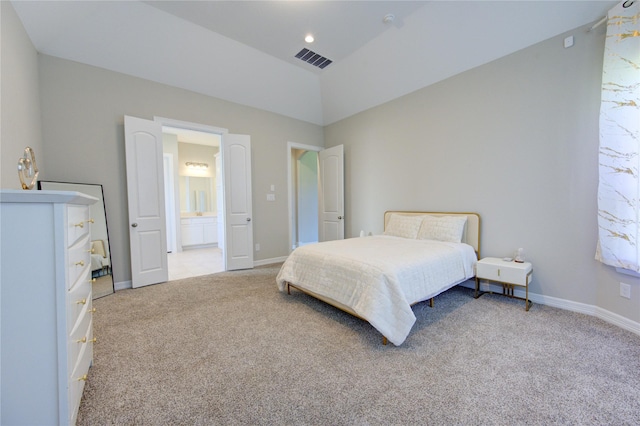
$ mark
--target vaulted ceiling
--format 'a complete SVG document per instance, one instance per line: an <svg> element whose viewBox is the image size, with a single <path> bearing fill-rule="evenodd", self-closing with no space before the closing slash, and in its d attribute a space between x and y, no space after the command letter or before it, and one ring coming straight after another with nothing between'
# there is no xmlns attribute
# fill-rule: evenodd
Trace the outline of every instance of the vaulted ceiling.
<svg viewBox="0 0 640 426"><path fill-rule="evenodd" d="M36 49L42 53L143 78L322 125L329 124L580 26L598 21L618 1L482 1L201 1L14 1L13 5ZM294 57L304 47L333 61L328 67L321 69ZM315 41L309 44L304 41L306 34L313 34Z"/></svg>

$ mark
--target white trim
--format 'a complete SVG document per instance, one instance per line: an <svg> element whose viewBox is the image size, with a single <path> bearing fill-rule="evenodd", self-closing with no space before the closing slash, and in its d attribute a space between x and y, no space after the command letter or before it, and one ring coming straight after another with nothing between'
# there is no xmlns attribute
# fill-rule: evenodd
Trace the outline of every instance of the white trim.
<svg viewBox="0 0 640 426"><path fill-rule="evenodd" d="M174 175L174 158L172 153L163 152L165 187L165 201L166 221L168 225L167 234L167 252L177 252L177 238L176 225L178 221L176 217L175 190Z"/></svg>
<svg viewBox="0 0 640 426"><path fill-rule="evenodd" d="M162 117L154 116L154 121L160 123L162 126L173 127L189 130L219 134L226 134L229 132L228 129L196 123L178 120Z"/></svg>
<svg viewBox="0 0 640 426"><path fill-rule="evenodd" d="M640 273L636 272L632 270L627 269L618 267L615 267L616 272L634 277L638 278L639 276L640 278Z"/></svg>
<svg viewBox="0 0 640 426"><path fill-rule="evenodd" d="M157 116L154 116L154 122L158 123L163 127L171 127L205 133L216 134L220 135L221 139L225 136L229 134L229 129L198 123L190 122ZM183 250L181 241L182 239L181 230L179 224L180 216L179 213L176 217L175 232L175 252L180 252ZM218 153L222 155L223 148L221 143ZM224 222L224 213L222 220ZM224 251L225 247L221 247ZM227 269L225 263L225 271ZM224 223L222 228L224 229Z"/></svg>
<svg viewBox="0 0 640 426"><path fill-rule="evenodd" d="M640 323L635 322L619 315L605 310L601 308L595 307L596 313L593 315L607 322L638 335L640 335Z"/></svg>
<svg viewBox="0 0 640 426"><path fill-rule="evenodd" d="M117 282L114 283L114 291L116 291L128 289L132 289L132 281L130 280L127 281Z"/></svg>
<svg viewBox="0 0 640 426"><path fill-rule="evenodd" d="M296 246L293 237L292 229L293 225L293 214L294 216L292 201L292 194L293 188L291 164L292 150L295 149L317 152L323 151L326 148L317 146L302 144L288 141L287 144L287 152L286 150L287 158L287 190L288 212L288 223L289 245L291 248L291 252Z"/></svg>
<svg viewBox="0 0 640 426"><path fill-rule="evenodd" d="M595 317L640 336L640 323L631 320L596 306L538 294L529 292L529 299L534 303L579 313ZM501 286L483 283L481 290L486 291L490 290L501 294ZM475 289L475 281L471 279L459 285ZM525 291L518 288L514 290L514 295L518 297L525 297Z"/></svg>
<svg viewBox="0 0 640 426"><path fill-rule="evenodd" d="M256 261L253 262L254 267L280 263L284 262L286 260L288 256L282 256L282 257L267 259L260 260Z"/></svg>

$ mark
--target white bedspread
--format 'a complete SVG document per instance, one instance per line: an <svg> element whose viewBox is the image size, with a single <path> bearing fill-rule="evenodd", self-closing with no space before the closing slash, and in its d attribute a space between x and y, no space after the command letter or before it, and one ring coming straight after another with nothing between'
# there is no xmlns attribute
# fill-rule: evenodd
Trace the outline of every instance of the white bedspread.
<svg viewBox="0 0 640 426"><path fill-rule="evenodd" d="M463 243L452 243L428 240L417 240L381 235L326 242L299 247L291 253L283 265L276 279L279 290L284 292L287 282L338 302L351 308L355 313L369 322L390 341L396 345L403 344L416 319L410 305L429 299L453 286L473 277L477 259L473 247Z"/></svg>
<svg viewBox="0 0 640 426"><path fill-rule="evenodd" d="M91 254L91 270L93 271L100 270L105 266L104 259L105 259L102 255L96 254Z"/></svg>

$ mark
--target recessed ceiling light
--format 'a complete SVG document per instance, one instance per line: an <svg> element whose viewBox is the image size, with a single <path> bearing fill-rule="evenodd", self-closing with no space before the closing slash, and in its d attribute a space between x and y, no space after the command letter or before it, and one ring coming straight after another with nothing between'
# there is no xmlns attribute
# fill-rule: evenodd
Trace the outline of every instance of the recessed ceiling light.
<svg viewBox="0 0 640 426"><path fill-rule="evenodd" d="M386 14L383 18L383 23L388 24L392 23L394 20L395 19L395 15L390 13L388 14Z"/></svg>
<svg viewBox="0 0 640 426"><path fill-rule="evenodd" d="M308 43L312 43L314 42L314 38L313 35L309 34L305 36L305 41Z"/></svg>

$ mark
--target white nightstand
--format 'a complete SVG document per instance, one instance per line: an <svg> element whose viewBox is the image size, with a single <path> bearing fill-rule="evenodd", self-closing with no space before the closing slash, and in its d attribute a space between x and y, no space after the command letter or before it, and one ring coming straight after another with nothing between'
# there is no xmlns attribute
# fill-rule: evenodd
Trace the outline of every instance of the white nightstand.
<svg viewBox="0 0 640 426"><path fill-rule="evenodd" d="M480 280L494 281L501 284L503 288L503 295L523 300L525 301L525 309L528 311L532 303L528 298L528 286L532 279L532 264L528 262L519 263L514 261L508 261L498 258L487 257L482 259L477 262L476 271L476 292L475 299L485 293L479 291L480 285ZM514 286L520 286L525 287L525 297L523 298L514 296Z"/></svg>

